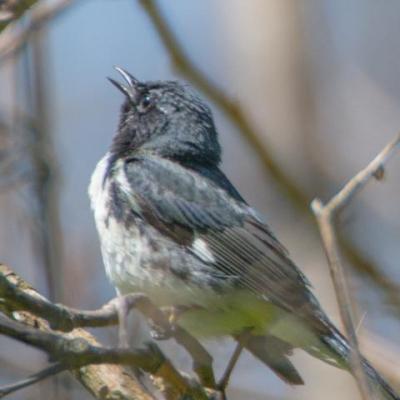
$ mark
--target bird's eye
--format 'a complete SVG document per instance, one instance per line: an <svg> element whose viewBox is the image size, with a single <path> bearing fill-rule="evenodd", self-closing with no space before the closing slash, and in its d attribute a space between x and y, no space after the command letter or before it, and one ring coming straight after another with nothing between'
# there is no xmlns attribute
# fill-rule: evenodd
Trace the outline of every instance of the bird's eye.
<svg viewBox="0 0 400 400"><path fill-rule="evenodd" d="M154 102L154 96L153 96L150 94L146 94L140 101L138 108L139 112L145 112L151 108L153 106Z"/></svg>

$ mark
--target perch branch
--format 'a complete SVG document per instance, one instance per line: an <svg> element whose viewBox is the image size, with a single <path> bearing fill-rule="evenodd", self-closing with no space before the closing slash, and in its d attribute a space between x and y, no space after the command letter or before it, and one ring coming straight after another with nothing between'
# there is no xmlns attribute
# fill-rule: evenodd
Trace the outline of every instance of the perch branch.
<svg viewBox="0 0 400 400"><path fill-rule="evenodd" d="M371 392L362 365L362 361L358 346L358 342L351 313L351 299L347 285L345 274L341 262L334 225L334 220L338 213L368 182L373 177L381 179L384 173L384 165L388 160L400 143L400 133L375 157L375 158L370 164L356 175L325 205L318 198L313 201L311 206L317 220L329 265L342 321L352 349L350 360L351 368L356 378L361 394L365 400L371 398L370 394Z"/></svg>
<svg viewBox="0 0 400 400"><path fill-rule="evenodd" d="M66 366L84 385L97 398L104 398L106 393L108 399L135 399L148 400L152 398L132 374L122 366L133 363L148 372L152 370L156 379L157 387L162 391L167 391L175 393L170 399L178 399L185 395L192 399L208 399L203 389L196 382L186 378L163 355L156 345L148 345L146 349L131 351L124 355L124 349L108 349L101 347L95 339L87 332L79 328L74 328L71 322L66 324L54 322L57 318L70 320L69 313L80 315L74 320L78 325L86 322L90 326L101 326L108 325L105 320L104 314L108 314L112 321L117 321L116 314L112 309L111 305L106 306L106 311L102 314L82 311L82 315L62 306L53 304L38 293L6 266L0 264L0 311L15 320L0 318L0 332L6 335L46 351L52 359ZM53 332L46 321L53 321L53 326L66 330L70 333Z"/></svg>
<svg viewBox="0 0 400 400"><path fill-rule="evenodd" d="M68 332L67 338L77 339L76 333L82 331L79 327L97 327L106 326L118 323L118 313L113 301L108 303L98 310L90 311L78 310L61 305L52 303L32 290L22 279L18 277L6 266L0 264L0 299L4 299L0 305L1 309L18 320L28 312L49 322L51 329ZM128 309L136 308L140 311L149 319L166 331L171 331L173 338L187 350L192 357L195 370L204 386L213 387L215 382L211 366L212 358L198 341L181 328L177 327L172 329L165 314L159 309L145 296L139 294L126 296ZM177 376L178 372L166 358L159 373L154 374L175 389L176 396L182 396L183 382L186 382L186 391L194 398L205 398L200 390L198 384L189 383L186 378ZM101 355L98 344L94 342L95 351L97 359L90 364L105 362L104 357L111 359L113 354L117 357L116 360L120 363L125 364L129 362L117 353L111 353L116 349L109 349L109 353ZM39 342L31 344L41 348ZM144 366L137 364L141 368L148 371ZM70 359L67 367L72 367ZM60 361L61 354L55 358ZM86 337L84 337L85 342L90 344ZM63 358L62 363L67 363Z"/></svg>
<svg viewBox="0 0 400 400"><path fill-rule="evenodd" d="M52 329L68 332L78 327L82 328L87 327L100 327L118 324L118 313L113 300L99 309L87 311L70 308L60 304L54 304L42 297L33 296L29 293L22 291L8 279L9 268L0 264L0 297L7 299L8 304L12 306L13 310L21 310L28 311L48 321ZM125 296L128 310L137 309L144 315L165 331L171 332L172 337L191 355L193 362L193 369L198 376L202 384L207 387L215 387L215 379L212 370L212 358L199 341L182 328L178 326L172 328L165 314L157 307L145 296L141 294L131 294Z"/></svg>
<svg viewBox="0 0 400 400"><path fill-rule="evenodd" d="M133 374L120 365L89 365L83 368L70 371L94 397L99 399L106 397L111 400L153 400L153 397L145 390L141 384ZM16 306L7 296L4 290L7 286L18 289L18 293L24 293L30 295L33 299L47 300L42 296L27 283L6 266L0 265L1 286L0 293L0 311L11 318L43 332L49 332L50 328L46 320L41 318L30 312L15 310L21 310L21 307ZM98 345L97 340L89 333L81 329L75 329L68 334L68 338L82 338L94 345ZM5 285L4 277L10 284Z"/></svg>
<svg viewBox="0 0 400 400"><path fill-rule="evenodd" d="M161 378L176 390L182 399L186 396L191 399L207 400L208 397L199 385L195 385L178 372L172 364L163 354L159 348L155 343L147 343L144 348L138 349L133 349L107 348L91 344L86 340L82 338L70 338L54 332L45 332L32 328L26 326L20 323L4 317L0 317L0 333L37 348L47 353L53 359L57 360L71 369L79 368L91 364L104 364L106 363L128 365L138 367L152 375Z"/></svg>

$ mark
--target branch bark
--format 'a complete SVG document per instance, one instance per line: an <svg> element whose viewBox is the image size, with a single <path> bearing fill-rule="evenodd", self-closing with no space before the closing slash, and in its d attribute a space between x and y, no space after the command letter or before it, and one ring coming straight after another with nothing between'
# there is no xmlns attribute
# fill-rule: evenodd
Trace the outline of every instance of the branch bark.
<svg viewBox="0 0 400 400"><path fill-rule="evenodd" d="M94 345L82 337L70 337L53 332L45 332L32 328L30 328L18 322L0 316L0 333L42 350L69 369L75 369L91 364L104 364L108 363L139 367L144 371L163 379L166 383L174 388L179 394L180 398L187 396L191 399L207 399L207 397L198 385L192 385L190 381L177 371L170 361L165 357L159 348L155 343L149 343L140 349L112 348L106 348L98 345Z"/></svg>
<svg viewBox="0 0 400 400"><path fill-rule="evenodd" d="M153 397L144 390L135 376L120 365L90 365L80 369L72 370L73 374L90 393L96 398L101 398L106 394L112 400L124 399L147 400L153 400ZM30 312L20 311L22 308L12 301L10 299L11 294L5 291L7 286L16 290L16 294L20 294L22 297L29 296L40 303L47 301L44 297L18 276L10 269L4 265L0 265L0 310L9 317L22 323L28 327L33 327L42 332L50 332L51 328L45 319L41 318ZM95 337L82 329L76 329L68 334L70 338L81 338L96 346L98 343Z"/></svg>
<svg viewBox="0 0 400 400"><path fill-rule="evenodd" d="M99 309L87 311L74 309L60 304L54 304L42 297L33 296L29 293L22 291L7 279L8 266L0 265L0 296L6 298L8 302L8 306L15 310L22 310L30 312L48 321L51 329L67 332L79 327L101 327L118 324L118 312L113 300ZM215 387L215 380L212 368L212 358L199 341L179 326L171 327L166 315L158 308L145 296L141 294L131 294L125 296L127 306L129 310L135 308L164 331L168 333L175 339L177 343L184 347L191 356L193 361L193 368L203 385L211 388Z"/></svg>
<svg viewBox="0 0 400 400"><path fill-rule="evenodd" d="M334 225L336 216L354 197L369 181L373 177L381 179L384 173L384 165L399 145L400 141L400 133L375 157L375 158L370 164L356 175L325 205L319 199L315 199L312 203L311 207L317 219L334 286L341 317L347 335L352 349L350 360L350 365L358 384L363 400L371 399L371 392L366 375L362 366L362 359L359 350L358 342L351 312L351 299L343 267L341 263L337 240Z"/></svg>
<svg viewBox="0 0 400 400"><path fill-rule="evenodd" d="M103 326L117 323L117 312L111 303L96 311L82 311L51 303L39 294L6 266L0 265L0 310L10 318L0 317L0 332L44 351L66 369L70 370L96 398L104 398L105 394L111 399L138 399L149 400L153 398L135 377L124 369L121 365L134 365L153 375L160 390L168 393L168 399L179 399L186 395L188 399L205 400L209 398L203 388L195 381L180 373L163 354L156 344L148 344L145 348L136 350L113 348L106 348L100 345L92 335L77 326ZM163 313L154 307L145 297L132 296L131 307L136 305L154 318L163 318L156 313ZM54 332L56 328L69 333Z"/></svg>

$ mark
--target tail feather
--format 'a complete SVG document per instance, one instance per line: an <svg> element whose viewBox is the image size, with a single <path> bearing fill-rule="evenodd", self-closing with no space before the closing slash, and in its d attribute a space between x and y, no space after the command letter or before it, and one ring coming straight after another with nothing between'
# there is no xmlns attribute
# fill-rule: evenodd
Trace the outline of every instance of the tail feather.
<svg viewBox="0 0 400 400"><path fill-rule="evenodd" d="M326 347L328 351L324 356L318 356L326 362L330 362L341 368L349 370L351 372L349 367L350 363L350 347L344 336L332 325L330 327L331 333L321 337L321 341ZM371 365L365 358L362 358L362 364L371 388L377 391L381 398L387 400L400 400L400 398L391 387ZM313 355L317 355L314 352Z"/></svg>
<svg viewBox="0 0 400 400"><path fill-rule="evenodd" d="M267 335L263 336L252 336L246 341L245 348L258 359L265 364L283 380L292 385L301 385L305 383L296 369L287 356L291 354L292 349L290 345L273 336Z"/></svg>

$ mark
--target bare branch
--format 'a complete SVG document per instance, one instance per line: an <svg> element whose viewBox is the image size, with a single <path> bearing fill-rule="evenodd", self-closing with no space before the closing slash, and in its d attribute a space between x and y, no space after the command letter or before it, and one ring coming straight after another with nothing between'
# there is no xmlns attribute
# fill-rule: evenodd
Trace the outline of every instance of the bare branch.
<svg viewBox="0 0 400 400"><path fill-rule="evenodd" d="M286 193L297 209L311 219L312 215L309 212L309 196L281 169L271 151L262 139L263 134L254 127L241 107L214 84L193 64L160 11L155 0L139 0L155 29L170 58L173 68L185 78L190 81L219 107L230 121L236 126L258 156L264 167L278 184ZM345 237L339 236L338 240L345 256L350 261L353 268L365 278L366 277L384 293L390 303L396 306L396 310L400 308L400 287L387 277L380 268L369 260Z"/></svg>
<svg viewBox="0 0 400 400"><path fill-rule="evenodd" d="M349 203L356 194L363 189L363 188L369 181L373 177L379 180L383 178L384 174L384 164L389 161L390 157L394 154L394 150L400 145L400 132L391 142L387 144L383 150L373 159L367 167L362 170L349 181L347 183L324 207L327 213L333 215L342 209L345 205Z"/></svg>
<svg viewBox="0 0 400 400"><path fill-rule="evenodd" d="M358 384L361 394L365 400L371 398L369 385L362 364L362 359L359 350L357 337L351 313L351 300L344 271L340 258L334 224L334 220L338 211L344 207L354 196L357 192L361 190L372 177L380 178L383 173L384 163L388 161L391 155L400 142L400 135L397 135L395 139L388 144L369 165L357 174L325 205L318 198L313 201L311 206L317 220L329 265L341 316L351 347L350 365Z"/></svg>

